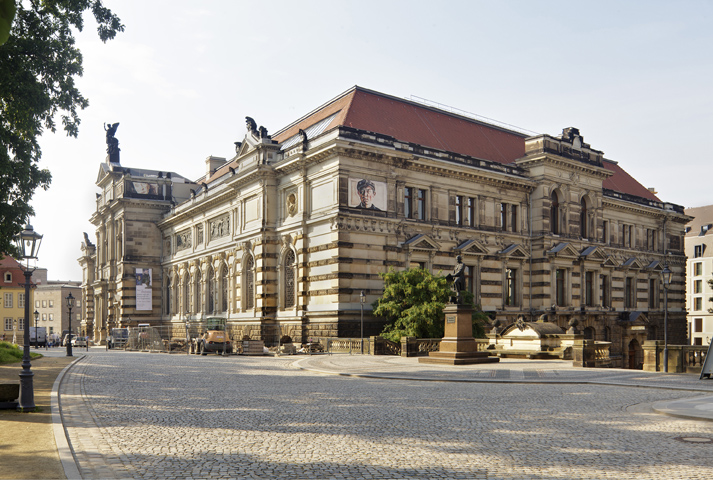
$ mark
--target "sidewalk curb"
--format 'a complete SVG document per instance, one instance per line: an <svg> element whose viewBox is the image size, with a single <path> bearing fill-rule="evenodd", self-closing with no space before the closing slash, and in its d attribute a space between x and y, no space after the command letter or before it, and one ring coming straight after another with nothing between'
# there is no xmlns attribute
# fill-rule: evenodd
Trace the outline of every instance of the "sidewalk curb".
<svg viewBox="0 0 713 480"><path fill-rule="evenodd" d="M67 439L67 434L62 421L59 400L59 388L65 374L68 370L85 357L85 355L81 355L62 370L54 382L51 394L51 405L52 423L56 446L58 453L65 475L67 479L82 479L72 450Z"/></svg>

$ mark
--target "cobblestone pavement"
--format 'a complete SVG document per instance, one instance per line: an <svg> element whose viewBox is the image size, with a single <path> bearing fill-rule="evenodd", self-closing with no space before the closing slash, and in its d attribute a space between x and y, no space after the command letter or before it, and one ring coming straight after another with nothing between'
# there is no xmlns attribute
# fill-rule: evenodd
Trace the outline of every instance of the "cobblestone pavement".
<svg viewBox="0 0 713 480"><path fill-rule="evenodd" d="M64 424L83 478L174 478L467 479L609 479L713 479L713 437L713 422L687 420L652 413L652 403L700 395L701 391L680 391L670 387L694 388L687 375L677 381L638 372L573 369L565 363L503 363L461 368L420 366L407 359L376 360L369 356L257 357L225 357L92 351L66 374L59 391ZM303 368L345 373L339 369L404 376L425 370L435 381L327 375ZM578 375L585 381L608 375L629 383L651 381L653 386L630 387L607 384L575 384ZM554 383L487 381L470 382L468 378L503 380L506 374L509 380L565 379Z"/></svg>

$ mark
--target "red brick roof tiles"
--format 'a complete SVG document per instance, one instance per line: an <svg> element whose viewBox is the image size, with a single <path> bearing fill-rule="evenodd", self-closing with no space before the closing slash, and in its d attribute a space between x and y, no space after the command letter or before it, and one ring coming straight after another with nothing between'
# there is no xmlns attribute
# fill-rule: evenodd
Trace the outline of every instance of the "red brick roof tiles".
<svg viewBox="0 0 713 480"><path fill-rule="evenodd" d="M338 113L324 131L343 126L390 136L401 142L407 142L504 164L511 163L525 155L525 135L423 105L358 87L353 88L275 134L272 138L280 143L297 134L299 129L304 130L338 111ZM603 188L656 201L661 201L614 162L604 161L604 167L615 173L604 181Z"/></svg>

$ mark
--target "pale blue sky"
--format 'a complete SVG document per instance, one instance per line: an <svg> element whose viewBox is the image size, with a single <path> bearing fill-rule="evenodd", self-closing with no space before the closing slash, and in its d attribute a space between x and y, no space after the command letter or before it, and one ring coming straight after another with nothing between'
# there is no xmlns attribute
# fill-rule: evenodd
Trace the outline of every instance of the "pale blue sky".
<svg viewBox="0 0 713 480"><path fill-rule="evenodd" d="M203 175L207 155L230 157L245 132L245 115L274 132L354 85L401 97L413 95L539 133L558 135L564 127L577 126L587 142L620 165L647 187L655 187L661 200L689 207L713 204L707 182L713 175L709 151L713 122L711 86L713 75L713 1L704 1L404 1L259 1L105 0L126 25L126 32L104 45L96 38L94 21L89 19L78 43L84 55L84 77L77 83L91 104L83 113L79 139L68 139L60 133L42 137L43 163L55 176L50 191L37 193L33 202L37 215L31 222L38 232L45 234L39 264L49 269L49 279L82 279L77 261L84 231L94 238L94 227L87 220L95 210L96 176L106 153L104 122L121 122L116 135L120 142L122 165L177 172L192 179Z"/></svg>

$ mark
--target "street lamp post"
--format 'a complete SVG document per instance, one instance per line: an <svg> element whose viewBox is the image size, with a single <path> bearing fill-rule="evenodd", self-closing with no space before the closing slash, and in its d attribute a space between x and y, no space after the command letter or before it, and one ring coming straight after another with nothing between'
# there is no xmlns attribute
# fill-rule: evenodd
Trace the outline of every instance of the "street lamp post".
<svg viewBox="0 0 713 480"><path fill-rule="evenodd" d="M39 338L38 331L38 325L39 313L36 309L34 312L35 328L35 349L38 349L38 342ZM26 297L25 301L27 302L28 300Z"/></svg>
<svg viewBox="0 0 713 480"><path fill-rule="evenodd" d="M662 277L664 289L664 350L663 354L664 372L667 373L668 371L668 339L667 335L668 331L668 309L667 304L668 288L669 290L672 274L672 272L666 264L662 272Z"/></svg>
<svg viewBox="0 0 713 480"><path fill-rule="evenodd" d="M364 354L363 335L363 314L364 310L365 294L363 290L362 290L360 294L361 314L361 322L360 320L361 332L360 334L361 338L361 352L362 356Z"/></svg>
<svg viewBox="0 0 713 480"><path fill-rule="evenodd" d="M31 278L34 268L30 270L29 263L30 259L36 259L43 236L37 233L33 229L29 223L16 239L21 256L26 262L26 267L24 270L25 281L24 338L24 345L22 366L23 370L20 374L20 396L17 410L24 412L29 412L35 409L34 397L33 378L34 374L31 370L30 353L30 294Z"/></svg>
<svg viewBox="0 0 713 480"><path fill-rule="evenodd" d="M73 334L72 333L72 328L71 321L72 319L71 314L74 298L71 292L66 298L66 303L69 313L69 324L68 326L69 334L66 347L66 352L67 350L66 356L71 357L73 356L72 351L72 346L71 342Z"/></svg>

